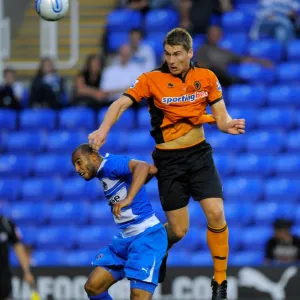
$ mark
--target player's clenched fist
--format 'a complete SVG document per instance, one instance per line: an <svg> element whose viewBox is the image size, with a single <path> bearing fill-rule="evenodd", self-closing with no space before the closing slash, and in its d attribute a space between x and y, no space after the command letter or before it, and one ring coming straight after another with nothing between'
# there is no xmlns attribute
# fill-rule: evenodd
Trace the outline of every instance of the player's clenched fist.
<svg viewBox="0 0 300 300"><path fill-rule="evenodd" d="M234 119L227 123L227 133L235 135L242 134L246 133L245 132L245 119Z"/></svg>
<svg viewBox="0 0 300 300"><path fill-rule="evenodd" d="M96 130L90 134L89 134L88 139L89 145L94 149L92 150L98 151L101 146L105 143L107 134L105 134L101 129L97 129L99 130Z"/></svg>

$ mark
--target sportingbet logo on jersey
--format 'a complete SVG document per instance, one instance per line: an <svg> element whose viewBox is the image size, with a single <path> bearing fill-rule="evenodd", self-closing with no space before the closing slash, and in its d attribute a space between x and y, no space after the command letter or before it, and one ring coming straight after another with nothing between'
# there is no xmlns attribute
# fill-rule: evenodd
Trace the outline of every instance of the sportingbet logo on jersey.
<svg viewBox="0 0 300 300"><path fill-rule="evenodd" d="M208 96L208 92L206 91L199 91L201 92L196 92L192 94L189 95L187 94L180 97L163 97L162 99L162 103L164 103L167 105L171 104L172 103L189 102L193 102L197 100L198 99L204 98Z"/></svg>

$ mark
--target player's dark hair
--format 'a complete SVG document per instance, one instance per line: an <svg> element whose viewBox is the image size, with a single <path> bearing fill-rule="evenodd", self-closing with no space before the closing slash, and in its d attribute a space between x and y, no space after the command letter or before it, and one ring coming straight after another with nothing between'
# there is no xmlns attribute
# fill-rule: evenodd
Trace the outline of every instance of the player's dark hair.
<svg viewBox="0 0 300 300"><path fill-rule="evenodd" d="M176 28L168 32L164 40L163 45L163 46L168 45L169 45L173 46L182 45L184 49L188 52L192 47L193 41L191 35L184 29L180 28Z"/></svg>
<svg viewBox="0 0 300 300"><path fill-rule="evenodd" d="M91 154L95 154L99 156L101 155L97 152L98 151L93 150L91 146L87 143L83 143L85 144L81 144L73 151L72 156L78 151L80 151L82 153L90 155Z"/></svg>

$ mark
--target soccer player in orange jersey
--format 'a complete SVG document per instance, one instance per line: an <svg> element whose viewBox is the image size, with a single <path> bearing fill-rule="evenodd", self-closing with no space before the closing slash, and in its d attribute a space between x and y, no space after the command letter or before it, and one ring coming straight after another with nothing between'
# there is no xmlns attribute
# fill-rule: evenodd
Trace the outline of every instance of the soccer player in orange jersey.
<svg viewBox="0 0 300 300"><path fill-rule="evenodd" d="M169 249L184 237L189 227L188 204L190 196L199 203L207 219L207 242L210 249L214 264L214 275L212 281L212 300L227 300L227 286L226 275L228 256L228 230L224 214L222 185L212 157L212 149L205 139L203 123L216 123L219 130L225 133L236 135L245 134L245 119L232 119L228 113L222 95L222 88L216 76L212 71L199 67L190 60L193 56L192 39L188 32L180 28L175 28L167 34L164 41L164 47L165 63L159 68L150 72L142 74L130 88L117 100L111 104L99 129L89 135L89 143L96 151L104 144L107 136L113 124L117 122L123 112L131 106L134 102L147 101L151 118L152 129L151 134L157 144L153 154L153 159L158 171L157 175L159 192L162 206L166 214L168 222L165 226L168 234ZM160 281L164 281L167 255L161 268ZM206 108L210 104L212 115L206 114Z"/></svg>

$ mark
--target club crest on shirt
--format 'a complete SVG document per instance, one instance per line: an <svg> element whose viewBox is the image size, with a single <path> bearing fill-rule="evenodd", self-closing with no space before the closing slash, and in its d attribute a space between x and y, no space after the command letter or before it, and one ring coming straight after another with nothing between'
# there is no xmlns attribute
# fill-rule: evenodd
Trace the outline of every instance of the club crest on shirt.
<svg viewBox="0 0 300 300"><path fill-rule="evenodd" d="M194 86L196 90L200 90L201 86L200 82L199 81L195 81L194 84Z"/></svg>

